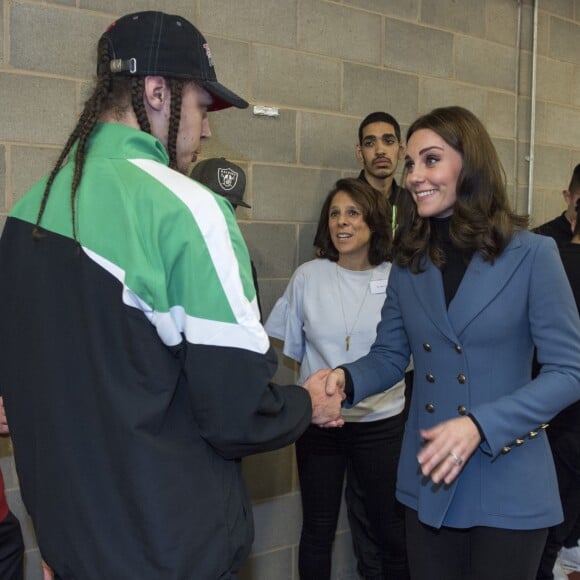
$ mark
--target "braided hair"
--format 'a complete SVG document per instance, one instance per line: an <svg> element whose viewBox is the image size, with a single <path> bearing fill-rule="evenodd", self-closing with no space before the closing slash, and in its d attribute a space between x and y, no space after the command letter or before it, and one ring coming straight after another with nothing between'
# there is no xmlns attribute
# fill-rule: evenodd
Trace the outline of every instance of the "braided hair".
<svg viewBox="0 0 580 580"><path fill-rule="evenodd" d="M144 88L145 83L143 77L135 77L131 79L131 96L132 106L136 116L140 129L147 133L151 133L150 123L146 112L143 100Z"/></svg>
<svg viewBox="0 0 580 580"><path fill-rule="evenodd" d="M127 106L131 106L134 112L141 130L151 135L151 128L143 100L145 83L143 77L116 77L110 71L109 63L111 59L108 42L101 40L98 46L98 70L105 72L99 73L94 91L86 102L77 124L69 136L47 180L32 236L38 239L42 237L40 227L54 180L67 159L75 144L77 145L74 157L74 170L70 196L73 239L77 241L76 195L82 178L85 160L86 144L102 114L107 111L115 111L120 115L126 111ZM177 138L181 115L182 92L185 84L183 80L167 78L171 96L169 131L167 145L171 168L177 169Z"/></svg>
<svg viewBox="0 0 580 580"><path fill-rule="evenodd" d="M170 116L168 133L167 148L170 161L169 165L172 169L177 170L177 138L180 124L183 89L186 83L182 80L176 79L168 79L171 97L170 106Z"/></svg>

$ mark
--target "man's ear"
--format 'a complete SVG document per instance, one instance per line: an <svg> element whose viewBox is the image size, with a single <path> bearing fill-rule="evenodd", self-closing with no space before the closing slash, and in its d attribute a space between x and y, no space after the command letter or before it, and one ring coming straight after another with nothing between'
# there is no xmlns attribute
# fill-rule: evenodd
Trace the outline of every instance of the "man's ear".
<svg viewBox="0 0 580 580"><path fill-rule="evenodd" d="M563 195L566 206L569 206L571 201L571 195L570 191L566 190L562 191Z"/></svg>
<svg viewBox="0 0 580 580"><path fill-rule="evenodd" d="M169 87L165 78L161 76L146 76L144 80L144 99L146 107L147 107L154 111L161 111L169 104L170 92Z"/></svg>
<svg viewBox="0 0 580 580"><path fill-rule="evenodd" d="M360 144L357 143L355 146L355 155L357 160L362 164L364 164L364 160L363 158Z"/></svg>

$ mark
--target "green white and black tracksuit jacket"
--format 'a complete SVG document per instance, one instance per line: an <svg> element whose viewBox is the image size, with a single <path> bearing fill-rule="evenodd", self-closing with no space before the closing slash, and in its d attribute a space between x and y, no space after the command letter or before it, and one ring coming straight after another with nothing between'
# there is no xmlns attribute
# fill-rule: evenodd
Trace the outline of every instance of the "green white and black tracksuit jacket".
<svg viewBox="0 0 580 580"><path fill-rule="evenodd" d="M12 434L23 499L33 521L42 555L64 580L212 580L230 578L248 552L253 535L252 518L240 472L240 457L285 446L295 440L310 422L310 400L305 390L297 386L279 387L269 383L277 365L265 332L259 322L248 254L229 202L168 167L168 155L159 141L145 133L119 124L99 124L91 137L76 203L77 243L72 234L70 199L73 164L68 162L58 174L42 220L43 236L36 240L32 234L46 180L39 182L19 201L7 220L0 244L0 388L4 396Z"/></svg>

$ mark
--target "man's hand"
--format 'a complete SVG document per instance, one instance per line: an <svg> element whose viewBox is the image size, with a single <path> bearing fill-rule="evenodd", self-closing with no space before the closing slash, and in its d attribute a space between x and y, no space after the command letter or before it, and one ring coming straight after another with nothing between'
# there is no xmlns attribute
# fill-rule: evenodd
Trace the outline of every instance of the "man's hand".
<svg viewBox="0 0 580 580"><path fill-rule="evenodd" d="M4 405L3 401L3 397L0 396L0 435L8 435L9 433L9 429L6 417Z"/></svg>
<svg viewBox="0 0 580 580"><path fill-rule="evenodd" d="M429 476L435 484L444 481L446 485L452 483L460 473L463 467L481 442L481 437L475 423L468 417L462 417L443 422L428 430L421 430L420 434L426 442L425 447L419 453L417 458L424 476Z"/></svg>
<svg viewBox="0 0 580 580"><path fill-rule="evenodd" d="M328 395L326 391L326 382L327 378L331 373L331 369L322 369L311 375L305 382L303 386L308 390L312 400L312 423L325 427L339 427L343 425L345 421L340 417L341 406L344 396L343 391L338 391L333 394Z"/></svg>

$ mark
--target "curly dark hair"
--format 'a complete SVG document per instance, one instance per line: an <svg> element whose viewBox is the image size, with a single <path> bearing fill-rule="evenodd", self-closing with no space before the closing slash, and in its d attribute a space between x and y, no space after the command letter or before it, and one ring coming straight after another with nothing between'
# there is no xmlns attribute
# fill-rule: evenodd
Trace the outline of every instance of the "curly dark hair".
<svg viewBox="0 0 580 580"><path fill-rule="evenodd" d="M390 260L392 256L391 208L386 196L368 184L356 178L345 178L337 181L328 194L321 209L314 245L317 249L317 256L337 262L339 258L339 253L332 242L329 227L329 218L330 208L336 193L343 192L350 196L354 202L362 208L363 218L371 231L371 236L368 254L369 263L374 266Z"/></svg>
<svg viewBox="0 0 580 580"><path fill-rule="evenodd" d="M109 111L119 118L129 107L133 109L141 130L151 134L151 128L144 104L144 77L117 77L111 73L108 64L111 60L108 42L101 37L97 48L98 70L102 71L98 75L94 91L86 102L77 124L69 136L48 178L39 209L33 234L37 239L42 237L40 227L54 180L72 150L74 155L74 171L70 195L70 201L73 237L77 240L77 224L75 202L79 185L82 179L87 142L102 114ZM177 169L176 146L181 113L182 93L185 82L178 79L166 78L171 94L170 117L167 148L171 167Z"/></svg>
<svg viewBox="0 0 580 580"><path fill-rule="evenodd" d="M505 249L516 230L528 228L528 216L517 215L511 210L506 191L505 174L492 141L482 122L471 112L457 105L436 109L414 121L407 131L407 142L417 130L426 129L433 131L462 156L463 163L456 187L457 197L450 223L451 242L467 256L479 251L484 260L493 262ZM438 268L444 264L445 258L436 240L430 220L419 217L414 199L409 195L401 197L399 212L403 216L395 237L395 262L401 266L409 266L414 273L422 271L427 255ZM407 179L404 171L403 182Z"/></svg>

